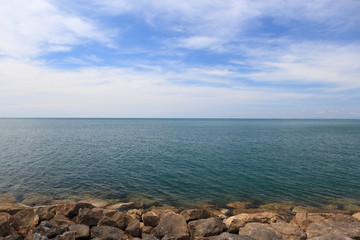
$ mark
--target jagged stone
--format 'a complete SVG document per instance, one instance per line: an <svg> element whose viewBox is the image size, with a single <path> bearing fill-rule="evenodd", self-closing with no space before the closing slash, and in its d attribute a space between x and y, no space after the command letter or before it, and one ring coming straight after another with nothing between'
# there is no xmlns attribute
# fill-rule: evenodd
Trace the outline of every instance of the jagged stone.
<svg viewBox="0 0 360 240"><path fill-rule="evenodd" d="M55 237L54 240L75 240L75 232L71 231L66 231L68 232L65 232L62 234Z"/></svg>
<svg viewBox="0 0 360 240"><path fill-rule="evenodd" d="M255 239L249 236L243 235L234 234L226 232L224 232L219 235L206 238L209 240L255 240Z"/></svg>
<svg viewBox="0 0 360 240"><path fill-rule="evenodd" d="M75 239L85 239L90 237L90 230L89 226L82 224L77 224L69 226L69 231L71 231L75 233Z"/></svg>
<svg viewBox="0 0 360 240"><path fill-rule="evenodd" d="M80 203L67 203L62 205L58 205L56 209L56 212L64 215L67 217L72 218L78 215L80 209L89 209L94 208L94 206L88 203L84 203L78 202Z"/></svg>
<svg viewBox="0 0 360 240"><path fill-rule="evenodd" d="M114 211L116 212L113 212L106 214L102 217L98 223L98 226L110 226L117 227L123 230L127 227L128 223L134 220L134 219L124 213L119 211Z"/></svg>
<svg viewBox="0 0 360 240"><path fill-rule="evenodd" d="M125 213L129 216L136 220L140 220L139 221L141 220L141 216L143 212L142 210L138 209L133 209L129 210Z"/></svg>
<svg viewBox="0 0 360 240"><path fill-rule="evenodd" d="M188 240L189 238L189 233L185 218L182 216L178 214L165 214L160 220L159 224L154 228L157 237L160 238L164 238L162 237L167 236L170 238L174 240Z"/></svg>
<svg viewBox="0 0 360 240"><path fill-rule="evenodd" d="M73 225L76 223L74 222L73 221L69 219L65 216L61 214L57 214L49 221L53 224L58 226L63 225L70 226L68 225Z"/></svg>
<svg viewBox="0 0 360 240"><path fill-rule="evenodd" d="M16 213L25 209L30 209L32 208L28 206L20 203L2 202L0 202L0 212L4 212L9 214L12 215L16 214Z"/></svg>
<svg viewBox="0 0 360 240"><path fill-rule="evenodd" d="M140 235L140 222L138 220L134 220L130 222L127 226L125 232L129 233L131 236L136 237L140 237L141 233Z"/></svg>
<svg viewBox="0 0 360 240"><path fill-rule="evenodd" d="M299 240L306 239L306 234L299 226L291 224L284 222L278 222L276 223L271 223L270 226L276 230L276 232L282 236L284 240Z"/></svg>
<svg viewBox="0 0 360 240"><path fill-rule="evenodd" d="M180 214L181 215L184 217L187 222L193 220L197 220L201 219L210 218L211 216L210 212L204 209L185 209L187 210L183 210Z"/></svg>
<svg viewBox="0 0 360 240"><path fill-rule="evenodd" d="M17 232L19 234L23 236L27 235L29 231L37 225L39 221L39 216L35 213L33 209L29 208L31 209L26 209L22 210L11 216L9 220L11 224Z"/></svg>
<svg viewBox="0 0 360 240"><path fill-rule="evenodd" d="M38 226L33 229L33 234L37 233L43 236L45 236L49 238L53 238L67 231L67 226L61 225L61 226L53 224L52 222L48 221L42 221Z"/></svg>
<svg viewBox="0 0 360 240"><path fill-rule="evenodd" d="M257 240L282 240L282 236L277 233L269 224L260 223L256 222L251 222L253 223L247 223L244 227L239 229L239 235L246 235L251 237Z"/></svg>
<svg viewBox="0 0 360 240"><path fill-rule="evenodd" d="M321 236L319 237L309 238L309 240L353 240L353 239L346 236L341 235L329 234L327 235Z"/></svg>
<svg viewBox="0 0 360 240"><path fill-rule="evenodd" d="M191 236L202 236L204 237L216 235L220 234L223 230L224 229L222 219L218 217L211 217L213 218L203 219L192 221L188 224Z"/></svg>
<svg viewBox="0 0 360 240"><path fill-rule="evenodd" d="M5 213L0 213L0 237L3 237L7 236L11 234L11 228L9 220L10 220L11 215L7 213L3 212Z"/></svg>
<svg viewBox="0 0 360 240"><path fill-rule="evenodd" d="M360 212L356 213L351 216L353 217L359 221L360 221Z"/></svg>
<svg viewBox="0 0 360 240"><path fill-rule="evenodd" d="M56 212L56 206L54 205L50 206L43 206L35 207L34 209L35 213L39 215L40 221L49 220L53 218L55 216Z"/></svg>
<svg viewBox="0 0 360 240"><path fill-rule="evenodd" d="M334 219L329 219L318 223L314 223L310 224L306 231L307 237L310 238L318 237L323 236L328 234L345 236L356 239L360 239L360 222L358 221L334 221Z"/></svg>
<svg viewBox="0 0 360 240"><path fill-rule="evenodd" d="M115 227L107 226L96 226L98 227L93 227L91 230L91 238L95 238L105 240L127 240L127 238L123 231Z"/></svg>
<svg viewBox="0 0 360 240"><path fill-rule="evenodd" d="M78 224L82 224L90 226L96 226L99 222L100 220L103 216L101 211L97 211L89 208L80 208L78 212L78 214L76 218Z"/></svg>

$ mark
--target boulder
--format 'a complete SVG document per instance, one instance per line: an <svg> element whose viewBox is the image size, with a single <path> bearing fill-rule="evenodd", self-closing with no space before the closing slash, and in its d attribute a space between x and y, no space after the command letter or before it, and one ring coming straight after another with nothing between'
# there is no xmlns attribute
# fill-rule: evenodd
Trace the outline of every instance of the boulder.
<svg viewBox="0 0 360 240"><path fill-rule="evenodd" d="M334 221L333 219L329 219L318 223L314 223L310 224L306 231L307 237L310 238L319 237L330 234L333 235L338 235L345 236L356 239L360 239L360 222L358 221Z"/></svg>
<svg viewBox="0 0 360 240"><path fill-rule="evenodd" d="M82 224L90 226L96 226L99 222L102 217L102 213L101 211L97 211L89 208L80 208L78 212L78 214L76 218L78 224Z"/></svg>
<svg viewBox="0 0 360 240"><path fill-rule="evenodd" d="M319 237L309 238L309 240L353 240L353 239L346 236L341 235L329 234L327 235L321 236Z"/></svg>
<svg viewBox="0 0 360 240"><path fill-rule="evenodd" d="M100 199L85 199L87 200L83 200L78 203L85 203L90 204L95 207L100 208L106 207L109 203L108 201Z"/></svg>
<svg viewBox="0 0 360 240"><path fill-rule="evenodd" d="M360 212L356 213L351 216L353 217L359 221L360 221Z"/></svg>
<svg viewBox="0 0 360 240"><path fill-rule="evenodd" d="M284 222L278 222L276 223L271 223L270 226L275 229L275 231L283 237L283 239L288 240L299 240L306 239L306 235L305 233L299 226L291 224Z"/></svg>
<svg viewBox="0 0 360 240"><path fill-rule="evenodd" d="M69 219L65 216L61 214L57 214L49 221L53 224L58 226L63 225L70 226L68 225L73 225L76 223L74 222L73 221Z"/></svg>
<svg viewBox="0 0 360 240"><path fill-rule="evenodd" d="M4 237L10 235L12 231L9 220L11 216L7 213L0 213L0 237Z"/></svg>
<svg viewBox="0 0 360 240"><path fill-rule="evenodd" d="M234 233L238 232L239 228L245 226L246 223L254 222L265 223L271 223L284 221L284 217L278 214L279 213L269 212L265 212L261 213L256 213L250 214L246 213L242 213L228 218L223 221L225 224L229 232Z"/></svg>
<svg viewBox="0 0 360 240"><path fill-rule="evenodd" d="M42 221L38 226L33 229L33 234L37 233L41 235L41 236L45 236L48 238L53 238L67 231L67 226L62 225L60 226L56 225L49 221Z"/></svg>
<svg viewBox="0 0 360 240"><path fill-rule="evenodd" d="M50 239L45 236L42 236L42 235L38 233L35 233L33 234L32 235L27 237L26 239L33 240L48 240Z"/></svg>
<svg viewBox="0 0 360 240"><path fill-rule="evenodd" d="M247 223L244 227L239 229L239 235L246 235L251 237L257 240L282 240L282 237L268 224L254 222L252 223Z"/></svg>
<svg viewBox="0 0 360 240"><path fill-rule="evenodd" d="M141 221L139 220L141 220L141 216L143 212L142 210L138 209L130 209L132 210L128 210L126 213L126 214L134 219Z"/></svg>
<svg viewBox="0 0 360 240"><path fill-rule="evenodd" d="M287 213L291 213L293 206L292 207L291 203L286 203L286 202L284 203L272 203L261 205L260 204L259 209L263 210L279 212Z"/></svg>
<svg viewBox="0 0 360 240"><path fill-rule="evenodd" d="M11 216L9 220L11 224L17 232L19 234L25 236L27 235L29 231L37 225L39 221L39 216L35 213L33 209L29 208L31 209L26 209L22 210Z"/></svg>
<svg viewBox="0 0 360 240"><path fill-rule="evenodd" d="M148 226L156 227L160 221L161 218L165 215L170 214L174 214L175 212L171 210L164 210L154 209L152 210L147 212L142 215L142 219L145 225Z"/></svg>
<svg viewBox="0 0 360 240"><path fill-rule="evenodd" d="M53 218L55 216L56 212L56 206L54 205L50 206L43 206L35 207L34 209L35 213L39 215L40 221L49 220Z"/></svg>
<svg viewBox="0 0 360 240"><path fill-rule="evenodd" d="M191 221L192 220L197 220L201 219L210 218L211 216L210 212L204 209L186 209L188 210L183 210L180 214L184 217L187 222Z"/></svg>
<svg viewBox="0 0 360 240"><path fill-rule="evenodd" d="M78 215L80 209L89 209L94 208L94 206L88 203L80 203L82 202L77 203L73 203L69 202L71 203L61 204L63 205L58 205L56 209L56 212L64 215L67 217L72 218Z"/></svg>
<svg viewBox="0 0 360 240"><path fill-rule="evenodd" d="M143 236L142 240L157 240L159 239L154 236L149 235L144 237Z"/></svg>
<svg viewBox="0 0 360 240"><path fill-rule="evenodd" d="M77 224L69 226L69 231L71 231L75 233L75 239L86 239L90 237L90 230L89 226L81 224Z"/></svg>
<svg viewBox="0 0 360 240"><path fill-rule="evenodd" d="M13 215L22 210L27 209L32 209L28 206L20 203L0 202L0 212L5 212L11 215Z"/></svg>
<svg viewBox="0 0 360 240"><path fill-rule="evenodd" d="M154 228L157 237L160 238L164 238L162 237L167 236L170 238L174 240L188 240L189 238L189 233L185 218L182 216L178 214L167 214L161 218L159 224Z"/></svg>
<svg viewBox="0 0 360 240"><path fill-rule="evenodd" d="M290 223L295 224L297 224L301 229L306 230L311 223L319 223L324 221L335 216L334 214L315 213L298 212L295 216L291 221Z"/></svg>
<svg viewBox="0 0 360 240"><path fill-rule="evenodd" d="M127 226L125 230L125 232L130 234L131 236L136 237L140 237L141 233L140 235L140 222L138 220L134 220L130 222Z"/></svg>
<svg viewBox="0 0 360 240"><path fill-rule="evenodd" d="M115 227L107 226L96 226L98 227L93 227L91 230L91 238L94 238L104 240L127 240L127 238L123 231Z"/></svg>
<svg viewBox="0 0 360 240"><path fill-rule="evenodd" d="M98 223L98 226L110 226L117 227L123 230L127 227L128 223L134 220L134 219L124 213L119 211L114 211L116 212L110 212L106 214L102 217Z"/></svg>
<svg viewBox="0 0 360 240"><path fill-rule="evenodd" d="M140 222L140 227L141 237L143 238L147 236L153 236L155 235L155 231L153 227L149 226L145 226L143 222Z"/></svg>
<svg viewBox="0 0 360 240"><path fill-rule="evenodd" d="M62 234L55 237L54 240L75 240L75 232L70 231L66 231L68 232L65 232Z"/></svg>
<svg viewBox="0 0 360 240"><path fill-rule="evenodd" d="M211 217L213 218L203 219L192 221L188 224L191 236L200 236L204 237L216 235L220 234L223 230L224 229L222 219L218 217Z"/></svg>
<svg viewBox="0 0 360 240"><path fill-rule="evenodd" d="M243 235L234 234L226 232L224 232L220 234L220 235L208 237L209 240L255 240L255 239L249 236Z"/></svg>

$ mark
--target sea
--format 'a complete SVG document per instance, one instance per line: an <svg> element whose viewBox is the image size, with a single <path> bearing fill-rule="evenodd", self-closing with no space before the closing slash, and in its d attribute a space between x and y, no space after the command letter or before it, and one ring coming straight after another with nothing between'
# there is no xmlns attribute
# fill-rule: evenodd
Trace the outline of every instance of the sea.
<svg viewBox="0 0 360 240"><path fill-rule="evenodd" d="M360 120L237 119L49 119L1 118L0 123L0 194L12 194L19 202L30 196L47 196L56 199L70 199L76 196L94 196L101 199L118 199L129 201L143 199L154 204L165 204L177 206L189 206L203 204L215 204L220 206L233 201L248 201L259 204L275 202L289 202L309 206L318 206L342 200L360 202Z"/></svg>

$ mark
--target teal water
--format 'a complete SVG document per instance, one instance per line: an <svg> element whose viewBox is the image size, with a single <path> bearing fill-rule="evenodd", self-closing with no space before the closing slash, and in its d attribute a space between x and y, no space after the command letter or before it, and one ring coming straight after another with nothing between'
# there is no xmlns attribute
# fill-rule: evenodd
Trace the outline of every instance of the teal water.
<svg viewBox="0 0 360 240"><path fill-rule="evenodd" d="M360 200L360 120L265 120L211 119L0 119L0 193L12 193L20 199L31 193L43 194L56 197L85 194L91 194L101 198L113 198L128 199L139 196L156 199L161 203L184 205L207 203L223 204L232 201L249 200L263 202L293 201L301 204L312 205L322 204L338 198L346 198Z"/></svg>

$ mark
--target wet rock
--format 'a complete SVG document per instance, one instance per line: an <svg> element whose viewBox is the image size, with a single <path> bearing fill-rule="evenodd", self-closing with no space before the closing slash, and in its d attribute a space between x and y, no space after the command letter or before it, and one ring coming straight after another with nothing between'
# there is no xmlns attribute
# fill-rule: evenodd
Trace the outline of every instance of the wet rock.
<svg viewBox="0 0 360 240"><path fill-rule="evenodd" d="M64 233L55 237L54 240L75 240L75 232L69 231L68 232L64 232Z"/></svg>
<svg viewBox="0 0 360 240"><path fill-rule="evenodd" d="M197 221L192 221L188 224L191 236L202 236L204 237L216 235L220 234L223 230L224 229L222 219L218 217L212 217L212 218L196 220Z"/></svg>
<svg viewBox="0 0 360 240"><path fill-rule="evenodd" d="M49 220L53 218L55 216L56 212L56 206L54 205L50 206L41 206L34 208L35 213L39 215L40 221Z"/></svg>
<svg viewBox="0 0 360 240"><path fill-rule="evenodd" d="M150 211L145 213L142 215L142 219L145 225L148 226L156 227L160 221L161 217L168 214L174 214L175 212L171 210L164 210L154 209Z"/></svg>
<svg viewBox="0 0 360 240"><path fill-rule="evenodd" d="M22 203L29 206L35 206L48 204L49 201L51 201L51 198L45 197L29 197L31 198L26 198Z"/></svg>
<svg viewBox="0 0 360 240"><path fill-rule="evenodd" d="M131 202L125 203L121 202L119 203L113 204L106 206L106 208L112 210L116 210L120 209L124 207L130 206L134 204L135 203Z"/></svg>
<svg viewBox="0 0 360 240"><path fill-rule="evenodd" d="M81 224L77 224L69 226L69 231L71 231L75 233L75 239L86 239L90 237L90 230L89 226Z"/></svg>
<svg viewBox="0 0 360 240"><path fill-rule="evenodd" d="M214 216L219 217L223 219L227 218L227 216L220 211L222 210L214 209L207 209L207 210L211 215L213 218Z"/></svg>
<svg viewBox="0 0 360 240"><path fill-rule="evenodd" d="M67 217L72 218L78 215L80 209L89 209L94 208L94 206L88 203L84 203L78 202L80 203L68 203L61 205L57 206L56 211L56 212L64 215Z"/></svg>
<svg viewBox="0 0 360 240"><path fill-rule="evenodd" d="M293 208L292 211L293 214L300 213L319 213L319 209L311 207L301 206L297 206Z"/></svg>
<svg viewBox="0 0 360 240"><path fill-rule="evenodd" d="M90 226L96 226L99 222L102 217L102 213L101 211L97 211L89 208L80 208L78 212L78 214L76 218L78 224L84 224Z"/></svg>
<svg viewBox="0 0 360 240"><path fill-rule="evenodd" d="M204 209L186 209L188 210L184 210L179 214L182 215L184 217L187 222L193 220L197 220L201 219L210 218L211 216L210 212Z"/></svg>
<svg viewBox="0 0 360 240"><path fill-rule="evenodd" d="M346 236L341 235L327 234L329 235L325 235L320 237L309 238L309 240L353 240L353 239Z"/></svg>
<svg viewBox="0 0 360 240"><path fill-rule="evenodd" d="M356 239L360 239L360 222L358 221L351 221L353 222L345 221L334 221L333 219L329 219L318 223L314 223L310 224L306 231L308 238L311 238L318 237L330 234L333 235L340 235L345 236Z"/></svg>
<svg viewBox="0 0 360 240"><path fill-rule="evenodd" d="M140 237L141 233L140 235L140 222L138 220L134 220L130 222L127 226L125 230L125 232L129 233L131 236L136 237Z"/></svg>
<svg viewBox="0 0 360 240"><path fill-rule="evenodd" d="M142 216L143 211L139 209L130 209L132 210L128 210L126 213L126 215L127 215L133 218L134 219L139 220L140 222L141 218L141 214Z"/></svg>
<svg viewBox="0 0 360 240"><path fill-rule="evenodd" d="M224 232L220 234L220 235L208 237L207 239L212 240L255 240L255 239L249 236L243 235L234 234L226 232Z"/></svg>
<svg viewBox="0 0 360 240"><path fill-rule="evenodd" d="M343 208L345 208L343 209L349 211L354 212L360 212L360 206L356 204L347 203L349 204L344 204Z"/></svg>
<svg viewBox="0 0 360 240"><path fill-rule="evenodd" d="M0 237L4 237L10 235L11 233L11 228L10 223L9 221L11 216L7 213L0 213Z"/></svg>
<svg viewBox="0 0 360 240"><path fill-rule="evenodd" d="M93 227L91 230L91 238L95 238L100 240L127 240L127 238L123 231L115 227L107 226L96 226L98 227Z"/></svg>
<svg viewBox="0 0 360 240"><path fill-rule="evenodd" d="M268 224L261 223L257 223L253 222L255 223L247 223L244 227L239 229L239 235L246 235L251 237L257 240L282 240L282 237Z"/></svg>
<svg viewBox="0 0 360 240"><path fill-rule="evenodd" d="M62 226L55 225L49 221L42 221L38 226L33 229L33 234L37 233L41 235L41 236L45 236L48 238L53 238L67 231L67 226L62 225Z"/></svg>
<svg viewBox="0 0 360 240"><path fill-rule="evenodd" d="M267 204L259 206L259 209L263 210L279 212L290 213L292 211L293 207L290 203L271 203Z"/></svg>
<svg viewBox="0 0 360 240"><path fill-rule="evenodd" d="M251 202L245 201L243 202L235 202L227 204L227 206L235 209L246 209L250 207L251 206Z"/></svg>
<svg viewBox="0 0 360 240"><path fill-rule="evenodd" d="M295 224L297 224L302 230L306 230L310 224L315 223L319 223L324 221L335 216L334 214L315 213L311 213L301 212L299 213L297 213L290 223Z"/></svg>
<svg viewBox="0 0 360 240"><path fill-rule="evenodd" d="M39 221L39 216L35 213L33 209L24 209L26 210L22 210L11 216L9 220L11 224L17 232L19 234L25 236L27 235L29 231L37 225Z"/></svg>
<svg viewBox="0 0 360 240"><path fill-rule="evenodd" d="M106 207L109 203L108 201L100 199L85 199L87 200L83 200L79 201L79 203L83 203L90 204L95 207L100 208Z"/></svg>
<svg viewBox="0 0 360 240"><path fill-rule="evenodd" d="M284 222L279 222L275 223L271 223L270 226L275 229L277 233L281 235L285 240L299 240L306 239L306 235L305 233L299 226L291 224Z"/></svg>
<svg viewBox="0 0 360 240"><path fill-rule="evenodd" d="M98 223L98 226L110 226L117 227L123 230L125 229L129 222L131 222L133 219L129 216L124 213L119 211L114 211L116 212L111 212L106 214L102 217Z"/></svg>
<svg viewBox="0 0 360 240"><path fill-rule="evenodd" d="M157 237L160 238L164 238L162 237L167 236L170 238L174 240L188 240L189 238L189 233L185 218L182 216L178 214L167 214L161 218L159 224L154 228Z"/></svg>
<svg viewBox="0 0 360 240"><path fill-rule="evenodd" d="M61 214L57 214L49 221L53 224L57 226L63 225L70 226L68 225L73 225L76 223L74 222L73 221L69 219L65 216Z"/></svg>
<svg viewBox="0 0 360 240"><path fill-rule="evenodd" d="M32 209L28 206L20 203L18 203L0 202L0 212L5 212L11 215L15 214L20 211L26 209Z"/></svg>
<svg viewBox="0 0 360 240"><path fill-rule="evenodd" d="M251 214L245 213L239 214L228 218L223 221L225 224L229 232L234 233L238 232L239 228L245 226L246 223L254 222L265 223L272 223L282 221L284 221L284 217L278 214L279 213L268 212L264 212L262 213L255 213Z"/></svg>
<svg viewBox="0 0 360 240"><path fill-rule="evenodd" d="M351 216L358 220L360 221L360 212L356 213Z"/></svg>

